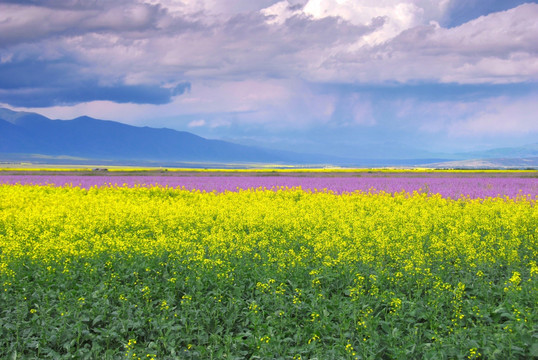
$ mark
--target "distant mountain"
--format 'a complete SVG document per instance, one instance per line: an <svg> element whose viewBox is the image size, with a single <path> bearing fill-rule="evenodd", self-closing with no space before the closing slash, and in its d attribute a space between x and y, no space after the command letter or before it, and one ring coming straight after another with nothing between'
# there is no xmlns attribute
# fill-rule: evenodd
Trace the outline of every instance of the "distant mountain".
<svg viewBox="0 0 538 360"><path fill-rule="evenodd" d="M521 168L538 169L538 143L527 144L517 147L510 147L496 148L480 151L467 152L457 153L449 155L453 160L431 163L425 165L437 168L486 168L484 169Z"/></svg>
<svg viewBox="0 0 538 360"><path fill-rule="evenodd" d="M245 146L217 140L209 140L187 132L163 128L137 127L111 121L99 120L84 116L71 120L52 120L36 113L18 112L0 108L0 153L21 154L37 154L53 156L65 156L94 159L156 161L229 162L291 162L295 160L291 154L283 154L255 147Z"/></svg>
<svg viewBox="0 0 538 360"><path fill-rule="evenodd" d="M538 169L538 157L527 157L523 158L488 158L450 161L426 164L427 167L438 168L470 169L478 169L476 168L485 169Z"/></svg>
<svg viewBox="0 0 538 360"><path fill-rule="evenodd" d="M111 121L95 119L85 116L70 120L52 120L36 113L18 112L0 108L0 160L12 162L26 161L47 163L82 164L95 163L124 164L160 166L165 163L171 166L191 166L188 164L223 166L227 164L256 163L307 165L336 165L352 167L378 167L399 166L404 167L423 166L446 167L538 167L538 143L515 148L502 148L476 152L452 154L439 154L412 148L398 143L372 144L357 144L353 151L349 151L349 157L311 153L303 154L290 151L274 150L248 145L241 145L227 141L206 139L191 133L164 128L138 127ZM327 148L319 144L320 152L329 152Z"/></svg>
<svg viewBox="0 0 538 360"><path fill-rule="evenodd" d="M501 158L527 158L538 157L538 143L534 143L532 144L528 144L517 147L512 147L496 148L483 151L468 152L455 154L457 156L461 158L468 159L474 159L478 158L482 159Z"/></svg>

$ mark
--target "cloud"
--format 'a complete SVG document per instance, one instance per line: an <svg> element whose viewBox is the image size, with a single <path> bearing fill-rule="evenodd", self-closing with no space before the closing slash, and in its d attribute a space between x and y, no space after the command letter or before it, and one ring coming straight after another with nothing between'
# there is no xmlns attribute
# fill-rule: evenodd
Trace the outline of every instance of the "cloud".
<svg viewBox="0 0 538 360"><path fill-rule="evenodd" d="M56 61L67 58L75 62L84 76L92 75L99 78L101 83L123 81L125 85L168 85L183 82L242 80L253 78L298 78L307 81L356 83L411 82L422 81L472 83L495 83L525 81L537 79L538 5L528 4L479 18L454 28L442 28L439 23L447 11L447 1L415 0L354 1L316 0L300 3L288 1L237 2L237 9L225 16L215 16L225 9L214 1L198 2L154 1L150 4L133 1L111 2L94 2L94 7L82 6L85 2L57 0L54 7L36 6L37 2L0 5L0 65L37 58Z"/></svg>
<svg viewBox="0 0 538 360"><path fill-rule="evenodd" d="M190 90L190 82L181 82L172 87L155 84L126 84L122 81L102 81L94 74L88 74L72 59L42 61L30 60L6 62L0 66L0 101L18 107L43 107L64 104L73 104L98 100L108 100L120 103L133 103L164 104L170 102L172 97L181 95Z"/></svg>
<svg viewBox="0 0 538 360"><path fill-rule="evenodd" d="M186 92L190 92L191 90L191 83L187 82L182 82L180 83L171 89L171 94L172 96L176 96L184 94Z"/></svg>
<svg viewBox="0 0 538 360"><path fill-rule="evenodd" d="M79 1L75 0L27 1L5 1L0 4L0 102L19 107L51 109L44 114L68 117L85 114L141 124L144 118L156 124L180 129L190 127L206 134L281 134L308 134L313 129L323 135L329 128L333 135L345 135L350 143L376 136L441 137L450 133L454 139L462 133L518 133L515 129L534 129L527 113L517 111L516 98L526 94L484 93L487 89L514 89L510 84L536 89L538 71L538 4L530 3L511 8L498 2L468 21L456 22L458 9L466 6L462 0L366 0L362 1L328 0L240 0L229 2L214 0ZM510 110L521 118L513 128L501 123ZM537 110L526 102L518 104L528 112ZM480 107L493 109L484 114Z"/></svg>
<svg viewBox="0 0 538 360"><path fill-rule="evenodd" d="M94 0L90 1L82 0L2 0L2 3L8 4L12 4L28 6L38 6L43 8L62 9L97 9L105 7L109 1L107 0ZM127 0L116 0L115 3L118 4L122 3L124 4L132 1Z"/></svg>
<svg viewBox="0 0 538 360"><path fill-rule="evenodd" d="M478 111L471 115L466 119L454 122L448 126L448 132L450 136L463 138L476 137L492 137L518 135L538 134L538 122L536 116L538 113L538 93L533 95L515 99L505 97L490 99L481 103Z"/></svg>
<svg viewBox="0 0 538 360"><path fill-rule="evenodd" d="M170 103L172 96L178 95L172 90L160 87L140 85L136 86L121 85L115 86L100 86L95 83L91 82L79 84L72 88L44 88L9 90L9 91L0 89L0 101L18 107L45 107L57 105L67 105L93 101L104 100L112 101L118 103L160 104Z"/></svg>
<svg viewBox="0 0 538 360"><path fill-rule="evenodd" d="M538 93L534 90L521 94L511 86L504 89L498 89L496 93L488 91L479 96L475 94L481 90L476 87L472 87L462 92L469 95L452 96L428 99L413 97L401 97L391 102L388 106L401 126L415 132L417 135L436 139L445 138L451 141L464 141L484 139L517 138L529 138L538 135L538 122L535 115L538 111Z"/></svg>
<svg viewBox="0 0 538 360"><path fill-rule="evenodd" d="M376 124L376 120L370 99L366 96L359 93L352 93L337 97L332 108L331 119L331 125L343 127L366 126L372 126Z"/></svg>
<svg viewBox="0 0 538 360"><path fill-rule="evenodd" d="M204 119L200 119L198 120L194 120L188 123L187 126L190 128L201 127L206 125L206 121Z"/></svg>
<svg viewBox="0 0 538 360"><path fill-rule="evenodd" d="M0 48L9 45L45 39L54 36L75 36L95 32L110 32L119 33L129 31L142 31L154 28L160 13L160 7L138 3L115 3L111 6L91 7L78 6L78 2L71 6L58 6L63 3L58 0L56 7L49 7L19 4L0 4Z"/></svg>
<svg viewBox="0 0 538 360"><path fill-rule="evenodd" d="M279 0L235 0L231 1L213 0L184 0L180 1L174 0L147 0L146 2L153 4L157 4L165 8L172 13L181 13L185 14L204 13L209 17L216 16L229 16L240 13L250 12L254 12L272 5ZM299 3L302 1L294 1Z"/></svg>
<svg viewBox="0 0 538 360"><path fill-rule="evenodd" d="M413 1L409 0L389 1L377 1L369 0L357 2L349 1L321 0L311 0L304 6L304 12L317 19L332 16L341 18L356 25L362 25L382 20L382 25L373 32L362 39L362 42L372 45L382 43L392 38L407 29L432 21L438 21L440 17L447 5L448 1Z"/></svg>
<svg viewBox="0 0 538 360"><path fill-rule="evenodd" d="M535 20L538 15L538 5L526 4L510 10L482 17L457 27L448 29L440 27L437 23L415 26L402 32L397 36L382 44L370 47L362 47L356 50L344 49L327 58L318 72L312 77L318 81L363 82L370 83L389 82L412 83L417 81L471 83L506 83L538 80L537 46L538 42L538 25Z"/></svg>
<svg viewBox="0 0 538 360"><path fill-rule="evenodd" d="M230 81L219 84L210 83L206 85L200 84L189 93L176 99L175 103L178 109L178 114L185 116L195 115L204 118L207 124L222 125L223 120L226 125L234 124L243 127L253 127L269 129L298 129L305 128L313 124L326 124L331 122L335 109L337 98L334 94L323 94L299 81L280 79ZM217 119L211 119L210 114L216 114Z"/></svg>

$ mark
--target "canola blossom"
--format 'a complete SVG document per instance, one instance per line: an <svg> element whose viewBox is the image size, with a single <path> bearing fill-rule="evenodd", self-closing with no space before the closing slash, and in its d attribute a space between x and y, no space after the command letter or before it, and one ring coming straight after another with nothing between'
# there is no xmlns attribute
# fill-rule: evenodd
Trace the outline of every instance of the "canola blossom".
<svg viewBox="0 0 538 360"><path fill-rule="evenodd" d="M132 186L72 186L0 185L0 358L197 359L201 358L322 359L425 358L429 359L530 358L538 354L535 338L538 325L538 209L535 197L518 195L519 190L502 197L450 198L428 191L352 191L348 188L310 191L310 187L264 190L257 183L249 190L205 191L159 186ZM225 179L232 181L251 181L242 177Z"/></svg>
<svg viewBox="0 0 538 360"><path fill-rule="evenodd" d="M497 197L538 196L538 177L490 176L486 173L481 176L469 176L454 174L447 176L442 173L437 176L417 176L413 177L403 176L360 176L354 177L268 176L148 176L96 175L92 176L40 175L0 175L0 184L29 184L62 186L66 185L87 188L94 186L157 186L182 187L188 190L200 190L210 192L236 191L240 189L271 189L300 187L304 190L316 191L326 190L338 193L375 190L394 193L403 191L410 192L416 191L434 194L440 194L445 197L457 198L463 196L474 198Z"/></svg>

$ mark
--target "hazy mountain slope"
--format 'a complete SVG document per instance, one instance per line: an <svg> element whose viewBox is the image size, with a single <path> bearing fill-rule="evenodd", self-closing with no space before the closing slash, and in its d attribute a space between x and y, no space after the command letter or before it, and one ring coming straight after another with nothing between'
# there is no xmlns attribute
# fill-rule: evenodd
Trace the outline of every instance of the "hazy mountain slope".
<svg viewBox="0 0 538 360"><path fill-rule="evenodd" d="M237 144L219 140L209 140L188 132L162 128L139 127L128 125L113 121L99 120L84 116L71 120L52 120L39 114L24 112L18 112L0 108L0 151L6 159L15 154L17 159L24 159L24 154L34 154L27 159L35 159L35 154L57 157L118 161L182 162L226 163L237 162L261 163L314 164L327 164L357 167L408 166L432 165L444 167L465 166L489 167L500 166L535 166L535 160L538 156L538 143L518 147L493 149L482 151L452 154L440 154L412 148L398 143L372 144L357 144L355 151L350 151L349 156L345 158L334 155L321 154L324 144L312 149L312 153L303 154L290 151L264 149L254 146ZM521 161L513 161L509 159L526 159ZM463 164L456 161L468 161Z"/></svg>
<svg viewBox="0 0 538 360"><path fill-rule="evenodd" d="M190 133L166 129L158 129L146 127L137 127L110 121L99 120L87 117L80 117L69 121L51 120L41 115L30 113L16 113L2 108L0 115L0 151L7 153L37 153L49 155L64 155L94 158L190 161L240 161L271 162L289 160L284 157L265 150L214 140L208 140Z"/></svg>
<svg viewBox="0 0 538 360"><path fill-rule="evenodd" d="M538 157L538 143L534 143L532 144L527 144L520 146L516 147L512 147L496 148L483 151L469 152L457 154L460 156L467 159L474 158L515 158L534 157Z"/></svg>

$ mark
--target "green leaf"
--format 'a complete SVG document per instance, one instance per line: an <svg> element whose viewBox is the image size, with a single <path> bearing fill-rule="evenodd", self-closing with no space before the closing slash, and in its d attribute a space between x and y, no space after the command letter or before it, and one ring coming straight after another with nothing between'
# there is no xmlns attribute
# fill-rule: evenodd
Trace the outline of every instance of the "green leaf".
<svg viewBox="0 0 538 360"><path fill-rule="evenodd" d="M530 348L530 355L533 357L538 357L538 343L534 343Z"/></svg>
<svg viewBox="0 0 538 360"><path fill-rule="evenodd" d="M99 315L97 316L93 319L92 326L94 326L100 321L104 318L103 317L102 315Z"/></svg>

